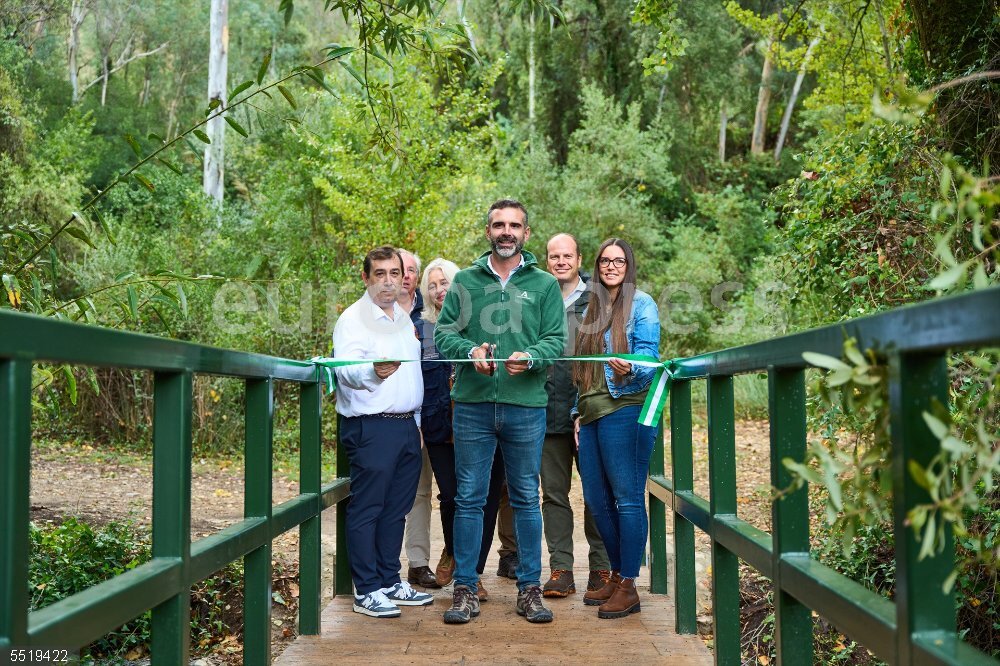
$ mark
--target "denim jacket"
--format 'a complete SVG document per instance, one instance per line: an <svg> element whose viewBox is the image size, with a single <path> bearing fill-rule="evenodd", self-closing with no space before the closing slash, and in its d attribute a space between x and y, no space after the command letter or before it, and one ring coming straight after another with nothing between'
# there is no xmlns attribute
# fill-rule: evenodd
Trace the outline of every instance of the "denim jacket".
<svg viewBox="0 0 1000 666"><path fill-rule="evenodd" d="M631 315L626 325L626 336L628 343L628 353L647 355L659 359L660 326L657 303L650 295L637 289L633 301ZM604 363L605 378L611 396L615 398L644 391L650 386L657 368L632 365L630 372L624 378L624 384L615 384L613 371L608 363ZM611 333L610 329L604 333L604 353L611 353ZM579 413L575 403L570 413L574 417Z"/></svg>

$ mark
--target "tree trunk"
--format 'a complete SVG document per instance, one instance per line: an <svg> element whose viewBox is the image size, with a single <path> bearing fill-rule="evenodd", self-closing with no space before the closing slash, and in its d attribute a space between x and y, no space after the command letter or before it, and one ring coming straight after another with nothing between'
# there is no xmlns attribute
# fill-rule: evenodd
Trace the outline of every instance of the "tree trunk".
<svg viewBox="0 0 1000 666"><path fill-rule="evenodd" d="M658 96L656 115L654 116L659 117L662 113L662 109L666 91L667 87L668 80L667 75L664 75L663 80L661 84Z"/></svg>
<svg viewBox="0 0 1000 666"><path fill-rule="evenodd" d="M819 35L810 42L801 64L782 118L779 134L774 150L774 158L777 163L780 159L780 157L789 126L792 114L814 50L820 41Z"/></svg>
<svg viewBox="0 0 1000 666"><path fill-rule="evenodd" d="M109 54L105 53L102 57L101 62L102 68L101 101L101 105L103 108L106 104L107 92L109 80Z"/></svg>
<svg viewBox="0 0 1000 666"><path fill-rule="evenodd" d="M144 67L144 71L143 86L140 95L139 102L140 106L146 106L148 103L151 90L151 71L148 61Z"/></svg>
<svg viewBox="0 0 1000 666"><path fill-rule="evenodd" d="M720 128L719 135L718 154L720 163L724 163L726 159L727 127L728 123L728 115L726 111L724 100L720 102Z"/></svg>
<svg viewBox="0 0 1000 666"><path fill-rule="evenodd" d="M72 93L72 104L77 103L80 95L79 86L79 75L78 58L80 46L80 28L86 16L86 12L82 0L73 0L70 10L69 19L68 62L69 77Z"/></svg>
<svg viewBox="0 0 1000 666"><path fill-rule="evenodd" d="M751 153L759 155L764 153L766 136L766 123L771 95L771 83L773 76L773 61L771 53L771 41L769 38L765 43L763 64L751 142Z"/></svg>
<svg viewBox="0 0 1000 666"><path fill-rule="evenodd" d="M532 7L529 17L528 67L528 114L529 118L530 146L533 151L534 146L535 126L535 17L534 8Z"/></svg>
<svg viewBox="0 0 1000 666"><path fill-rule="evenodd" d="M228 0L211 0L210 21L210 49L208 91L208 101L219 100L220 106L224 108L227 103L226 95L228 48ZM203 186L205 193L219 205L223 203L224 165L224 140L226 124L222 116L218 116L208 122L205 127L211 142L206 148L204 161Z"/></svg>

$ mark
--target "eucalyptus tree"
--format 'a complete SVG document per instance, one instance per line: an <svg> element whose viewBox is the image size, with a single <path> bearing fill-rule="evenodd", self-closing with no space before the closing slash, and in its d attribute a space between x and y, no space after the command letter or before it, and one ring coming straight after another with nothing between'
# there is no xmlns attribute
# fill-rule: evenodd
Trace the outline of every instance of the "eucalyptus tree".
<svg viewBox="0 0 1000 666"><path fill-rule="evenodd" d="M208 104L210 109L227 106L226 95L229 45L228 0L211 0L210 19L208 75ZM208 121L205 132L209 139L204 155L203 186L205 193L219 205L223 203L224 181L224 163L225 117L217 114Z"/></svg>

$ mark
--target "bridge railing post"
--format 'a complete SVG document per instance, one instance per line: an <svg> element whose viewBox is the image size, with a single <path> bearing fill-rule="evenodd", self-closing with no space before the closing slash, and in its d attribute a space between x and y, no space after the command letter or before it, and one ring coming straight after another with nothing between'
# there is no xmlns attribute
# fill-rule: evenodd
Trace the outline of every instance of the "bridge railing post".
<svg viewBox="0 0 1000 666"><path fill-rule="evenodd" d="M321 632L321 524L322 450L321 429L322 407L322 383L302 383L300 387L300 458L299 462L300 472L299 486L301 494L311 494L315 496L317 515L304 521L299 528L299 633L305 635L315 635Z"/></svg>
<svg viewBox="0 0 1000 666"><path fill-rule="evenodd" d="M675 573L674 577L676 610L675 629L679 634L693 634L697 632L695 549L694 525L679 513L677 502L677 492L693 492L693 465L691 399L691 382L675 380L670 393L671 470L673 489L673 511Z"/></svg>
<svg viewBox="0 0 1000 666"><path fill-rule="evenodd" d="M810 664L813 660L812 619L810 609L782 588L782 555L789 553L809 553L809 525L808 486L804 486L772 502L772 578L774 593L776 654L779 664ZM773 488L780 490L788 488L794 480L782 461L787 458L801 463L805 457L807 436L804 370L775 368L771 365L768 369L769 396L771 481Z"/></svg>
<svg viewBox="0 0 1000 666"><path fill-rule="evenodd" d="M935 402L943 406L948 405L948 378L946 358L943 354L894 354L889 356L889 378L890 426L893 451L893 502L896 563L895 598L897 621L897 663L909 665L920 661L914 654L914 639L921 635L954 637L956 629L956 613L953 593L945 593L943 584L954 568L954 546L951 525L945 525L945 540L941 551L921 560L919 554L922 545L908 521L908 514L916 505L931 503L929 492L916 483L910 471L911 462L925 468L940 450L941 444L924 422L923 412L930 412Z"/></svg>
<svg viewBox="0 0 1000 666"><path fill-rule="evenodd" d="M268 530L272 512L272 466L274 383L271 378L246 380L244 518L262 517L268 521ZM244 663L253 666L270 664L272 551L272 542L269 537L266 543L247 554L244 559Z"/></svg>
<svg viewBox="0 0 1000 666"><path fill-rule="evenodd" d="M648 495L649 507L650 583L650 592L657 594L666 594L668 590L668 566L666 552L666 518L665 503L650 491ZM662 476L664 472L664 433L661 419L657 431L648 471L650 475Z"/></svg>
<svg viewBox="0 0 1000 666"><path fill-rule="evenodd" d="M27 644L29 598L27 585L30 553L28 522L30 511L29 485L30 474L32 361L25 358L0 359L0 647L23 646Z"/></svg>
<svg viewBox="0 0 1000 666"><path fill-rule="evenodd" d="M334 594L352 594L354 589L350 570L346 530L346 515L349 498L338 503L336 511L336 548L334 574ZM338 415L337 422L336 463L336 472L337 478L350 478L350 465L348 457L342 445L340 437L342 418Z"/></svg>
<svg viewBox="0 0 1000 666"><path fill-rule="evenodd" d="M181 560L181 580L187 580L190 557L192 424L191 420L193 383L191 371L157 372L154 379L153 486L152 554L154 558L168 558ZM190 649L190 590L186 588L152 609L151 643L151 658L154 664L176 664L188 662Z"/></svg>
<svg viewBox="0 0 1000 666"><path fill-rule="evenodd" d="M737 511L735 452L734 394L732 376L721 375L708 377L708 434L709 450L710 518L712 525L719 516L734 516ZM714 651L716 664L740 664L739 579L739 558L713 537L712 544L712 575L714 630Z"/></svg>

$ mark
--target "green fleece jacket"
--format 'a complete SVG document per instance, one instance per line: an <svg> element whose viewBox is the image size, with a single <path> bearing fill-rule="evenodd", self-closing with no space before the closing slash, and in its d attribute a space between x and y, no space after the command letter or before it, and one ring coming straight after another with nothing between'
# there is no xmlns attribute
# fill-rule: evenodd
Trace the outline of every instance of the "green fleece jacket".
<svg viewBox="0 0 1000 666"><path fill-rule="evenodd" d="M496 345L495 357L502 361L516 351L526 352L536 359L558 357L565 349L566 327L562 297L556 278L538 267L535 257L530 252L522 252L526 264L513 273L505 287L487 265L487 251L470 267L459 272L446 296L434 335L435 344L443 357L450 359L467 359L472 349L486 342ZM546 407L548 397L545 388L547 361L535 361L527 371L512 377L500 363L492 377L478 373L470 363L456 364L456 375L452 393L453 401L470 403L493 402L530 407Z"/></svg>

